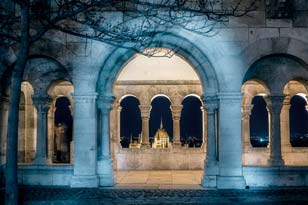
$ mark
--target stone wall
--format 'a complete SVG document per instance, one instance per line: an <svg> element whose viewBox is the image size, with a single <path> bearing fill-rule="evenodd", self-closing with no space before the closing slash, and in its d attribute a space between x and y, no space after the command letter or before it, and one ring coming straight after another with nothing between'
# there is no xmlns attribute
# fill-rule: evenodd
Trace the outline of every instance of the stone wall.
<svg viewBox="0 0 308 205"><path fill-rule="evenodd" d="M114 156L114 168L117 170L200 170L204 169L204 162L206 154L202 148L183 148L175 149L171 148L161 149L160 148L154 149L132 149L120 149Z"/></svg>

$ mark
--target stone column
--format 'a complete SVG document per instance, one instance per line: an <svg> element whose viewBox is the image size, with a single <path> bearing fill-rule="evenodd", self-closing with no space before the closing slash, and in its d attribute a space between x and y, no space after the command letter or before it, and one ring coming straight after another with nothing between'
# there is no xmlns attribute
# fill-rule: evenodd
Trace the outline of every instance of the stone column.
<svg viewBox="0 0 308 205"><path fill-rule="evenodd" d="M149 138L149 115L151 107L152 106L144 105L139 105L140 111L141 111L142 125L142 141L141 148L148 148L150 147Z"/></svg>
<svg viewBox="0 0 308 205"><path fill-rule="evenodd" d="M6 162L6 151L7 137L8 119L8 114L9 102L9 98L5 97L1 97L1 120L0 125L1 131L0 144L0 165L5 164Z"/></svg>
<svg viewBox="0 0 308 205"><path fill-rule="evenodd" d="M110 113L112 106L112 104L115 98L111 95L100 95L97 104L100 111L101 123L101 136L99 136L101 139L101 153L98 154L97 171L99 178L99 185L102 186L113 186L115 183L115 179L113 175L113 162L111 158L110 149Z"/></svg>
<svg viewBox="0 0 308 205"><path fill-rule="evenodd" d="M96 101L97 93L77 93L73 95L74 101L74 118L73 122L74 124L73 128L74 138L74 166L73 175L71 181L71 187L98 187L98 178L96 173L97 153L97 118Z"/></svg>
<svg viewBox="0 0 308 205"><path fill-rule="evenodd" d="M207 123L206 124L206 120L207 122L205 114L206 112L205 107L203 105L200 107L202 114L202 148L204 152L206 152L206 148L207 142L206 138L207 132L205 128Z"/></svg>
<svg viewBox="0 0 308 205"><path fill-rule="evenodd" d="M41 165L45 165L48 164L47 153L47 147L48 127L47 123L48 117L48 111L50 107L51 101L50 97L46 94L36 94L32 96L33 102L36 108L37 112L37 134L36 149L36 153L35 158L33 162L33 164Z"/></svg>
<svg viewBox="0 0 308 205"><path fill-rule="evenodd" d="M280 95L270 95L271 104L270 108L271 118L271 124L270 128L271 132L270 139L270 155L269 164L273 166L280 166L284 165L284 161L282 158L281 151L281 147L280 118L281 109L283 104L284 98L284 96Z"/></svg>
<svg viewBox="0 0 308 205"><path fill-rule="evenodd" d="M244 152L246 152L250 149L252 148L251 142L250 139L250 117L253 106L254 105L243 105L242 108L242 138L243 142Z"/></svg>
<svg viewBox="0 0 308 205"><path fill-rule="evenodd" d="M219 101L219 166L219 174L217 177L217 188L226 189L241 189L245 188L245 180L243 176L242 169L242 146L241 123L241 117L242 119L241 109L242 93L236 92L231 92L229 93L221 93L218 95Z"/></svg>
<svg viewBox="0 0 308 205"><path fill-rule="evenodd" d="M216 129L216 112L218 108L218 101L217 96L205 96L204 98L206 111L207 115L207 146L206 159L204 163L205 164L204 169L204 173L202 179L202 186L205 187L216 187L217 183L216 178L218 173L217 160L217 151L216 149L217 145L216 136L217 138Z"/></svg>
<svg viewBox="0 0 308 205"><path fill-rule="evenodd" d="M181 105L172 105L171 108L172 108L173 120L173 147L178 148L176 147L181 147L180 134L180 123L181 113L183 106Z"/></svg>
<svg viewBox="0 0 308 205"><path fill-rule="evenodd" d="M121 129L120 131L121 123L121 114L122 108L123 107L119 106L117 108L116 118L118 119L116 119L117 123L116 122L117 136L116 142L120 147L121 143Z"/></svg>
<svg viewBox="0 0 308 205"><path fill-rule="evenodd" d="M288 152L291 152L292 148L290 141L290 106L291 108L290 101L290 95L286 95L284 100L280 116L281 128L281 146L283 158L287 155Z"/></svg>

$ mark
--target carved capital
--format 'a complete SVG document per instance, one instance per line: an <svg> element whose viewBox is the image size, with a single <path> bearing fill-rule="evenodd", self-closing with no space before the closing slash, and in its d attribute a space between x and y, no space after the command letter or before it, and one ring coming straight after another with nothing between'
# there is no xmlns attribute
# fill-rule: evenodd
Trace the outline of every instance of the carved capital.
<svg viewBox="0 0 308 205"><path fill-rule="evenodd" d="M141 117L144 119L149 118L150 110L151 110L151 106L147 105L139 105L139 108L141 113Z"/></svg>
<svg viewBox="0 0 308 205"><path fill-rule="evenodd" d="M209 113L213 113L217 108L218 110L218 103L219 101L217 96L215 95L204 95L206 96L202 96L202 98L204 102L205 108L208 114Z"/></svg>
<svg viewBox="0 0 308 205"><path fill-rule="evenodd" d="M270 109L273 114L279 114L281 112L281 108L282 108L285 96L283 95L271 95L269 96L270 102Z"/></svg>
<svg viewBox="0 0 308 205"><path fill-rule="evenodd" d="M98 97L97 103L97 107L101 110L101 112L105 113L109 113L112 108L112 104L116 98L113 95L109 94L100 94Z"/></svg>
<svg viewBox="0 0 308 205"><path fill-rule="evenodd" d="M46 94L36 94L32 96L32 99L34 104L36 108L38 113L47 113L51 105L52 99Z"/></svg>
<svg viewBox="0 0 308 205"><path fill-rule="evenodd" d="M97 93L77 93L72 95L75 103L94 103L97 97Z"/></svg>
<svg viewBox="0 0 308 205"><path fill-rule="evenodd" d="M249 119L249 117L250 117L253 106L254 105L243 105L242 108L242 117L245 119Z"/></svg>
<svg viewBox="0 0 308 205"><path fill-rule="evenodd" d="M183 105L172 105L171 107L174 120L180 120L182 108L183 108Z"/></svg>

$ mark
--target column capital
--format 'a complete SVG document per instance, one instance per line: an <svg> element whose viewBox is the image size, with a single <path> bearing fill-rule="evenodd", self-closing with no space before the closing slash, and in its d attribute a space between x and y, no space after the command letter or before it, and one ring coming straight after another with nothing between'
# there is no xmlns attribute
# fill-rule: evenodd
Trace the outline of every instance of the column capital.
<svg viewBox="0 0 308 205"><path fill-rule="evenodd" d="M149 118L149 114L151 109L151 106L149 105L140 104L139 107L141 113L141 117L144 118Z"/></svg>
<svg viewBox="0 0 308 205"><path fill-rule="evenodd" d="M171 105L172 113L174 120L180 120L182 108L183 108L183 105Z"/></svg>
<svg viewBox="0 0 308 205"><path fill-rule="evenodd" d="M284 95L269 95L270 103L271 104L270 107L270 111L274 113L278 113L277 114L281 112L281 109L283 105L285 97Z"/></svg>
<svg viewBox="0 0 308 205"><path fill-rule="evenodd" d="M201 97L204 102L204 106L208 114L209 113L214 112L217 108L218 110L218 103L219 101L217 95L205 95Z"/></svg>
<svg viewBox="0 0 308 205"><path fill-rule="evenodd" d="M248 119L250 117L251 113L252 110L254 105L250 104L252 105L242 105L242 115L244 119Z"/></svg>
<svg viewBox="0 0 308 205"><path fill-rule="evenodd" d="M76 103L90 103L95 102L95 101L97 97L97 93L76 93L72 94L75 104Z"/></svg>
<svg viewBox="0 0 308 205"><path fill-rule="evenodd" d="M9 96L3 96L2 94L1 98L3 109L7 111L9 108L9 104L10 100Z"/></svg>
<svg viewBox="0 0 308 205"><path fill-rule="evenodd" d="M34 94L32 97L33 102L37 110L37 112L47 112L51 104L52 100L49 95L45 94Z"/></svg>
<svg viewBox="0 0 308 205"><path fill-rule="evenodd" d="M243 94L244 93L238 92L222 92L217 94L219 101L227 101L231 103L237 103L237 102L242 100Z"/></svg>
<svg viewBox="0 0 308 205"><path fill-rule="evenodd" d="M97 101L97 105L100 110L104 113L109 113L109 112L112 108L112 104L116 98L111 94L100 94L98 97Z"/></svg>

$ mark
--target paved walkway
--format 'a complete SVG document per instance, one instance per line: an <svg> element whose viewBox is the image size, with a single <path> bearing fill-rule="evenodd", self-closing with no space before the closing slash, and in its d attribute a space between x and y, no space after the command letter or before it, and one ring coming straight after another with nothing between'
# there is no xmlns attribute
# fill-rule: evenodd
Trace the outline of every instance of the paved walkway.
<svg viewBox="0 0 308 205"><path fill-rule="evenodd" d="M308 187L271 188L263 189L229 190L203 189L200 184L203 171L124 171L115 173L117 181L116 186L107 188L80 188L58 187L47 187L31 186L20 187L20 204L27 204L35 205L39 204L50 205L61 204L65 205L104 204L135 205L156 204L166 204L170 205L179 204L255 204L308 204ZM0 204L3 204L4 190L0 188Z"/></svg>
<svg viewBox="0 0 308 205"><path fill-rule="evenodd" d="M123 171L115 172L116 181L117 181L116 187L125 187L146 188L178 188L200 189L201 179L203 174L203 170L197 171L192 171L188 170L186 171Z"/></svg>

